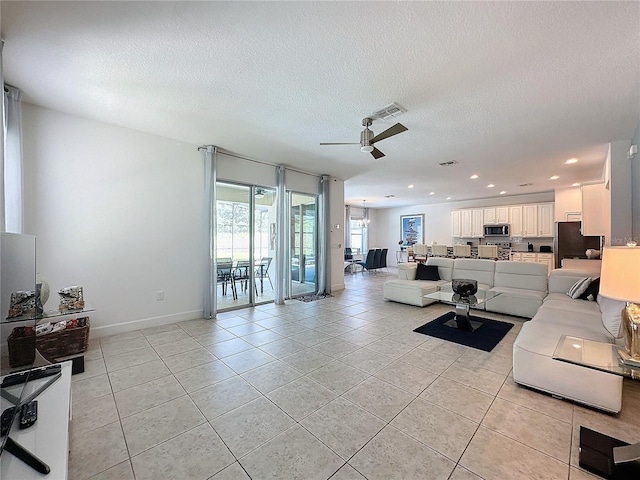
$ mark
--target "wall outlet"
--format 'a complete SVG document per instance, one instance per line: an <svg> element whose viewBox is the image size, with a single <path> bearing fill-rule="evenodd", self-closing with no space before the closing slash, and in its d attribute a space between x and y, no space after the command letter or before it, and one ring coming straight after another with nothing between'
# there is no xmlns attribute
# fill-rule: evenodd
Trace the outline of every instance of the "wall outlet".
<svg viewBox="0 0 640 480"><path fill-rule="evenodd" d="M157 291L156 294L156 300L159 301L165 300L164 299L164 291Z"/></svg>

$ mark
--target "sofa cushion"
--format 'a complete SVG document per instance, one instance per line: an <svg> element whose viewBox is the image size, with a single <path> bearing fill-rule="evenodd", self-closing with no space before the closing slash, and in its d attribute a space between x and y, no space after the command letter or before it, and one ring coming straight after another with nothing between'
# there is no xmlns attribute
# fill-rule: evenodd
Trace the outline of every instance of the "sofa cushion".
<svg viewBox="0 0 640 480"><path fill-rule="evenodd" d="M479 284L484 284L491 287L494 286L494 278L496 261L492 260L458 258L454 260L454 266L452 276L452 278L460 278L477 280Z"/></svg>
<svg viewBox="0 0 640 480"><path fill-rule="evenodd" d="M548 289L549 293L561 293L565 294L571 287L574 284L580 279L586 277L591 276L590 273L580 270L559 268L551 271L548 278Z"/></svg>
<svg viewBox="0 0 640 480"><path fill-rule="evenodd" d="M623 335L622 320L622 309L626 306L625 302L609 298L599 294L597 300L602 313L601 317L602 323L614 338L621 338Z"/></svg>
<svg viewBox="0 0 640 480"><path fill-rule="evenodd" d="M542 264L525 262L499 261L495 263L495 269L494 286L499 287L511 287L531 290L535 290L546 293L547 291L547 281L548 273L547 266Z"/></svg>
<svg viewBox="0 0 640 480"><path fill-rule="evenodd" d="M592 278L590 277L583 277L574 283L567 291L567 295L573 299L578 299L586 290L591 282Z"/></svg>
<svg viewBox="0 0 640 480"><path fill-rule="evenodd" d="M599 290L600 282L600 278L595 278L597 279L593 279L583 294L578 297L582 300L586 300L594 302L597 301Z"/></svg>
<svg viewBox="0 0 640 480"><path fill-rule="evenodd" d="M564 294L551 294L545 298L542 308L552 308L562 310L578 312L597 316L600 317L600 308L597 302L586 302L578 299L574 300Z"/></svg>
<svg viewBox="0 0 640 480"><path fill-rule="evenodd" d="M398 279L403 280L415 280L417 269L417 263L398 263Z"/></svg>
<svg viewBox="0 0 640 480"><path fill-rule="evenodd" d="M452 277L452 273L454 265L454 260L449 258L439 257L428 257L426 264L428 266L434 265L438 267L439 276L441 280L451 281Z"/></svg>
<svg viewBox="0 0 640 480"><path fill-rule="evenodd" d="M440 280L439 272L438 270L438 266L434 265L425 265L420 263L417 265L416 280L423 280L436 281Z"/></svg>

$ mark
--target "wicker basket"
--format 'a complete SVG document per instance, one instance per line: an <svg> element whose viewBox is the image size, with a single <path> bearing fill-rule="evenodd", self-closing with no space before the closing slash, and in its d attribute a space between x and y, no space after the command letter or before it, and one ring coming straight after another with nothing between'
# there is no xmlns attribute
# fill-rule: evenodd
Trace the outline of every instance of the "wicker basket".
<svg viewBox="0 0 640 480"><path fill-rule="evenodd" d="M78 321L85 320L84 326L79 326L75 328L67 329L43 335L37 336L36 347L39 353L48 360L54 360L59 358L84 352L88 346L90 324L89 323L89 317L78 318Z"/></svg>
<svg viewBox="0 0 640 480"><path fill-rule="evenodd" d="M32 329L26 330L25 327L15 327L7 338L9 357L9 363L12 368L19 367L32 364L35 360L36 338L35 331Z"/></svg>
<svg viewBox="0 0 640 480"><path fill-rule="evenodd" d="M84 320L84 326L80 326L73 328L38 336L33 335L25 336L18 336L17 328L8 336L9 355L10 367L14 367L31 364L34 360L35 348L46 360L53 361L59 358L77 354L84 352L88 346L90 324L89 317L77 320Z"/></svg>

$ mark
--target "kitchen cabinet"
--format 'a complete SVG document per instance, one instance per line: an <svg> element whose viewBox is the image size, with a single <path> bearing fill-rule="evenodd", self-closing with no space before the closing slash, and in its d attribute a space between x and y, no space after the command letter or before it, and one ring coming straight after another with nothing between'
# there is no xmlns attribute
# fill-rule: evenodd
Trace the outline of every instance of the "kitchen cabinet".
<svg viewBox="0 0 640 480"><path fill-rule="evenodd" d="M533 204L531 205L523 205L522 210L522 223L523 237L534 237L538 236L538 212L537 205Z"/></svg>
<svg viewBox="0 0 640 480"><path fill-rule="evenodd" d="M472 209L472 233L471 237L478 238L484 237L484 231L483 210L481 209Z"/></svg>
<svg viewBox="0 0 640 480"><path fill-rule="evenodd" d="M515 206L510 206L509 209L510 237L523 237L523 217L522 219L523 205L517 205Z"/></svg>
<svg viewBox="0 0 640 480"><path fill-rule="evenodd" d="M488 208L484 208L483 211L484 223L487 225L492 225L497 223L496 218L496 209L495 207L492 207Z"/></svg>
<svg viewBox="0 0 640 480"><path fill-rule="evenodd" d="M511 260L524 262L545 264L549 273L554 269L554 263L555 261L553 253L543 253L521 252L511 252Z"/></svg>
<svg viewBox="0 0 640 480"><path fill-rule="evenodd" d="M462 237L461 210L455 210L451 212L452 222L452 237Z"/></svg>
<svg viewBox="0 0 640 480"><path fill-rule="evenodd" d="M509 224L509 207L505 206L499 207L487 207L483 209L483 221L484 225L492 225Z"/></svg>
<svg viewBox="0 0 640 480"><path fill-rule="evenodd" d="M536 253L536 262L539 263L547 265L547 269L548 273L552 273L551 272L554 268L555 259L553 253Z"/></svg>
<svg viewBox="0 0 640 480"><path fill-rule="evenodd" d="M553 237L555 233L554 210L554 205L550 203L545 204L538 204L537 209L538 237Z"/></svg>
<svg viewBox="0 0 640 480"><path fill-rule="evenodd" d="M472 219L472 210L461 210L461 237L472 237L473 228Z"/></svg>

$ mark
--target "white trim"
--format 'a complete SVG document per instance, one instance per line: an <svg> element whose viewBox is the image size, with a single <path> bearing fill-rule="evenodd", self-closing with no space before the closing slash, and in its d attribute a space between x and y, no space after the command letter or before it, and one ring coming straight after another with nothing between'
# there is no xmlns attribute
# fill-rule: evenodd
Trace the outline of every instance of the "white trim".
<svg viewBox="0 0 640 480"><path fill-rule="evenodd" d="M203 318L203 310L185 312L169 315L149 318L99 327L91 327L90 334L90 339L105 337L118 334L164 325Z"/></svg>

